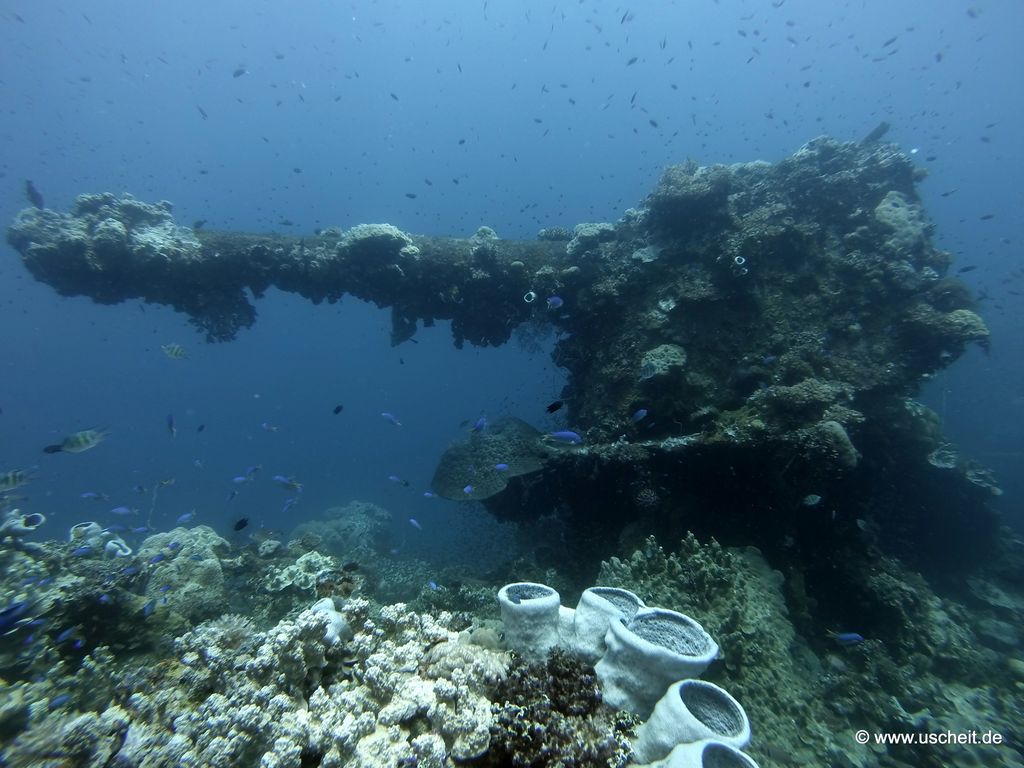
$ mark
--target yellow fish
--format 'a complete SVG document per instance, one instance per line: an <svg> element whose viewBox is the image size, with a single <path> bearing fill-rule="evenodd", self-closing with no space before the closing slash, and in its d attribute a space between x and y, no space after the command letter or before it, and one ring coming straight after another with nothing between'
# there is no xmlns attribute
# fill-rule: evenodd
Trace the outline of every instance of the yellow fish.
<svg viewBox="0 0 1024 768"><path fill-rule="evenodd" d="M177 343L168 344L160 346L166 356L172 359L187 359L187 355L183 346Z"/></svg>
<svg viewBox="0 0 1024 768"><path fill-rule="evenodd" d="M106 430L98 429L87 429L68 435L62 443L47 446L43 449L45 453L56 453L60 452L75 453L81 453L94 447L104 440L108 434Z"/></svg>

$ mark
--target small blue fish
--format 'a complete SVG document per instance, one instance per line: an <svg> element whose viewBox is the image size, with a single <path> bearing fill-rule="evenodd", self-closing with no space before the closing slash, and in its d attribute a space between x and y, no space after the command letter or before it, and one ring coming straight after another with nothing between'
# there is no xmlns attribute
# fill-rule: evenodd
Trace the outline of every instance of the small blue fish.
<svg viewBox="0 0 1024 768"><path fill-rule="evenodd" d="M76 557L86 557L91 555L93 551L92 546L88 545L83 545L78 547L71 552L71 556Z"/></svg>
<svg viewBox="0 0 1024 768"><path fill-rule="evenodd" d="M303 489L303 485L292 476L275 475L273 479L284 488L297 493L301 493Z"/></svg>
<svg viewBox="0 0 1024 768"><path fill-rule="evenodd" d="M147 562L152 565L153 564L157 564L167 559L167 555L161 552L151 557Z"/></svg>
<svg viewBox="0 0 1024 768"><path fill-rule="evenodd" d="M58 634L56 638L56 643L60 644L68 640L75 631L75 627L69 627Z"/></svg>
<svg viewBox="0 0 1024 768"><path fill-rule="evenodd" d="M475 488L471 485L466 485L463 489L463 493L467 495L469 495L473 493Z"/></svg>
<svg viewBox="0 0 1024 768"><path fill-rule="evenodd" d="M130 576L137 574L140 570L139 566L135 565L131 565L124 568L120 571L121 575Z"/></svg>
<svg viewBox="0 0 1024 768"><path fill-rule="evenodd" d="M166 423L167 427L169 433L172 438L176 437L177 431L173 414L168 414Z"/></svg>
<svg viewBox="0 0 1024 768"><path fill-rule="evenodd" d="M291 497L286 500L281 510L282 514L286 512L298 502L298 497Z"/></svg>
<svg viewBox="0 0 1024 768"><path fill-rule="evenodd" d="M632 414L631 419L632 423L637 423L643 420L648 414L648 410L645 408L640 408Z"/></svg>
<svg viewBox="0 0 1024 768"><path fill-rule="evenodd" d="M232 478L232 483L239 485L249 482L250 478L246 476L240 476L236 476Z"/></svg>
<svg viewBox="0 0 1024 768"><path fill-rule="evenodd" d="M51 711L62 707L69 702L71 698L71 694L67 693L64 693L50 699L48 705L48 709Z"/></svg>
<svg viewBox="0 0 1024 768"><path fill-rule="evenodd" d="M232 501L237 495L237 490L232 490L227 496L225 499L225 503L228 503Z"/></svg>
<svg viewBox="0 0 1024 768"><path fill-rule="evenodd" d="M80 494L80 498L84 500L92 500L97 501L106 500L109 498L106 494L102 494L95 492L88 491Z"/></svg>
<svg viewBox="0 0 1024 768"><path fill-rule="evenodd" d="M108 605L112 602L110 596L104 593L98 597L98 602L104 605Z"/></svg>
<svg viewBox="0 0 1024 768"><path fill-rule="evenodd" d="M151 530L149 526L138 526L130 529L131 533L136 534L143 534L148 532Z"/></svg>
<svg viewBox="0 0 1024 768"><path fill-rule="evenodd" d="M416 529L422 531L423 529L420 523L414 518L409 518L409 524Z"/></svg>
<svg viewBox="0 0 1024 768"><path fill-rule="evenodd" d="M550 432L547 436L557 441L573 444L582 444L583 438L576 432L568 430Z"/></svg>
<svg viewBox="0 0 1024 768"><path fill-rule="evenodd" d="M381 417L392 424L397 427L401 427L402 423L390 412L382 412Z"/></svg>
<svg viewBox="0 0 1024 768"><path fill-rule="evenodd" d="M439 588L438 584L435 581L431 580L427 582L427 586L433 591L437 591Z"/></svg>
<svg viewBox="0 0 1024 768"><path fill-rule="evenodd" d="M175 551L181 548L182 544L178 541L173 541L168 545L168 549Z"/></svg>
<svg viewBox="0 0 1024 768"><path fill-rule="evenodd" d="M425 491L423 494L424 499L425 498L435 498L435 494L433 492L429 491Z"/></svg>
<svg viewBox="0 0 1024 768"><path fill-rule="evenodd" d="M0 633L4 633L16 625L28 612L32 605L31 601L17 601L8 604L5 608L0 609Z"/></svg>
<svg viewBox="0 0 1024 768"><path fill-rule="evenodd" d="M137 513L137 511L125 506L119 506L110 510L111 514L122 516L127 516L132 515Z"/></svg>
<svg viewBox="0 0 1024 768"><path fill-rule="evenodd" d="M137 484L132 487L133 491L141 495L147 493L147 488L141 484Z"/></svg>
<svg viewBox="0 0 1024 768"><path fill-rule="evenodd" d="M509 467L508 463L499 463L495 465L495 469L499 472L504 472L508 471Z"/></svg>
<svg viewBox="0 0 1024 768"><path fill-rule="evenodd" d="M267 422L262 422L260 426L264 431L271 432L278 432L278 427Z"/></svg>
<svg viewBox="0 0 1024 768"><path fill-rule="evenodd" d="M564 303L563 299L558 296L552 296L547 298L547 308L550 310L556 310L562 307Z"/></svg>
<svg viewBox="0 0 1024 768"><path fill-rule="evenodd" d="M199 458L195 458L192 463L195 468L202 470L204 467L200 459Z"/></svg>
<svg viewBox="0 0 1024 768"><path fill-rule="evenodd" d="M119 533L124 532L128 530L127 526L119 524L111 524L103 529L104 532L113 533Z"/></svg>
<svg viewBox="0 0 1024 768"><path fill-rule="evenodd" d="M145 603L142 609L142 613L144 617L149 617L154 612L156 605L156 599L151 599Z"/></svg>
<svg viewBox="0 0 1024 768"><path fill-rule="evenodd" d="M158 591L161 593L165 593L171 589L171 587L169 584L165 584L160 587L159 587Z"/></svg>
<svg viewBox="0 0 1024 768"><path fill-rule="evenodd" d="M864 641L864 637L859 634L854 632L847 632L845 633L830 633L831 636L836 643L842 647L850 647L858 644Z"/></svg>
<svg viewBox="0 0 1024 768"><path fill-rule="evenodd" d="M177 523L182 524L187 523L192 520L195 516L195 510L192 510L179 516L176 520Z"/></svg>
<svg viewBox="0 0 1024 768"><path fill-rule="evenodd" d="M481 415L474 424L472 428L472 432L480 432L486 429L487 423L486 416Z"/></svg>

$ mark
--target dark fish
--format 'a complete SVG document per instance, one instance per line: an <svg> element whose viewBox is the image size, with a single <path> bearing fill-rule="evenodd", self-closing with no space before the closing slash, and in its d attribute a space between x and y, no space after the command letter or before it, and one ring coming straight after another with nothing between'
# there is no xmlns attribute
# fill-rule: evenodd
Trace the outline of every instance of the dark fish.
<svg viewBox="0 0 1024 768"><path fill-rule="evenodd" d="M977 269L977 265L967 265L957 270L958 274L967 273Z"/></svg>
<svg viewBox="0 0 1024 768"><path fill-rule="evenodd" d="M391 91L390 96L394 101L399 101L399 97L393 92L392 93Z"/></svg>
<svg viewBox="0 0 1024 768"><path fill-rule="evenodd" d="M232 74L232 78L238 78L248 73L244 67L239 67L234 70Z"/></svg>
<svg viewBox="0 0 1024 768"><path fill-rule="evenodd" d="M979 219L984 221L986 220L990 220L994 218L994 214L988 213L980 216Z"/></svg>
<svg viewBox="0 0 1024 768"><path fill-rule="evenodd" d="M546 408L547 413L554 413L561 409L564 404L564 400L556 400L548 405Z"/></svg>
<svg viewBox="0 0 1024 768"><path fill-rule="evenodd" d="M334 407L333 412L334 415L339 415L342 411L344 406L341 404L339 404Z"/></svg>
<svg viewBox="0 0 1024 768"><path fill-rule="evenodd" d="M870 144L878 141L887 133L891 126L888 122L882 120L861 142L861 144Z"/></svg>
<svg viewBox="0 0 1024 768"><path fill-rule="evenodd" d="M208 114L207 113L201 106L197 105L197 109L201 115L202 119L206 120L208 118Z"/></svg>
<svg viewBox="0 0 1024 768"><path fill-rule="evenodd" d="M416 199L417 195L416 194L411 192L407 192L406 194L405 192L405 196L410 199Z"/></svg>
<svg viewBox="0 0 1024 768"><path fill-rule="evenodd" d="M177 431L173 414L168 414L166 422L168 431L172 438L176 437Z"/></svg>
<svg viewBox="0 0 1024 768"><path fill-rule="evenodd" d="M237 532L243 530L248 526L249 522L248 518L244 517L236 521L233 526L233 530Z"/></svg>
<svg viewBox="0 0 1024 768"><path fill-rule="evenodd" d="M353 572L358 570L359 566L358 562L354 561L350 561L342 564L342 570L346 572Z"/></svg>
<svg viewBox="0 0 1024 768"><path fill-rule="evenodd" d="M203 228L208 221L204 219L201 219L194 222L192 226L193 230L197 231Z"/></svg>
<svg viewBox="0 0 1024 768"><path fill-rule="evenodd" d="M636 63L638 61L638 57L634 56L629 59L626 64L627 67L632 65Z"/></svg>
<svg viewBox="0 0 1024 768"><path fill-rule="evenodd" d="M200 424L197 428L197 433L202 433L205 429L205 424Z"/></svg>
<svg viewBox="0 0 1024 768"><path fill-rule="evenodd" d="M42 196L36 188L31 180L26 180L25 185L25 192L27 200L36 208L41 210L44 206L44 201Z"/></svg>

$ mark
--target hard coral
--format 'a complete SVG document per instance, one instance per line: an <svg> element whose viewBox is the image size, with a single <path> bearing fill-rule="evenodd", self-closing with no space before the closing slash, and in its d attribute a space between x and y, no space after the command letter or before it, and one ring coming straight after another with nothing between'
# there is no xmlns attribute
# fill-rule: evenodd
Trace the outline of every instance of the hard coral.
<svg viewBox="0 0 1024 768"><path fill-rule="evenodd" d="M601 706L601 694L592 666L556 649L544 662L528 663L521 659L514 661L507 678L499 687L493 710L494 722L491 728L491 749L476 765L487 766L575 767L624 765L630 753L627 736L635 723L630 716Z"/></svg>

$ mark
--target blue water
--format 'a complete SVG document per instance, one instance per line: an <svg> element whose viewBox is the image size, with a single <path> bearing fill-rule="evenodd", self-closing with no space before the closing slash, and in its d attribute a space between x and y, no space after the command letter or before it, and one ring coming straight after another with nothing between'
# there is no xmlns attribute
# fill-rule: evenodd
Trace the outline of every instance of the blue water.
<svg viewBox="0 0 1024 768"><path fill-rule="evenodd" d="M651 190L663 166L691 158L703 163L782 159L817 134L858 140L884 118L894 126L887 137L912 151L931 175L921 188L941 246L952 250L971 288L989 295L980 307L994 334L990 356L974 350L930 384L926 396L962 450L995 468L1007 493L999 502L1010 520L1023 521L1024 379L1021 191L1023 102L1018 93L1024 6L1012 3L775 2L577 3L443 2L110 2L5 2L0 9L0 90L4 112L0 141L0 220L7 221L24 205L23 180L32 179L51 208L66 209L78 193L108 191L173 202L179 224L206 218L208 228L295 233L383 220L411 232L466 236L487 224L504 237L530 238L543 226L614 220ZM416 531L406 521L415 516L434 552L487 525L483 507L424 498L438 455L479 416L517 415L540 428L573 427L543 412L565 381L542 348L454 349L445 324L418 332L416 342L390 348L388 313L352 299L320 307L274 291L258 302L259 320L233 343L206 345L182 317L157 306L99 307L34 283L6 244L0 262L0 470L39 466L22 507L47 514L53 537L81 519L109 521L108 508L126 504L163 527L188 510L224 532L242 515L255 527L283 529L355 498L391 509L402 538ZM91 425L110 429L108 441L85 454L44 456L41 447ZM279 473L304 483L299 505L281 515L288 493L270 480ZM230 479L256 463L263 466L252 483L234 487ZM170 360L159 345L183 343L189 359ZM82 501L85 490L109 494L109 502ZM403 421L400 429L380 418L386 410Z"/></svg>

